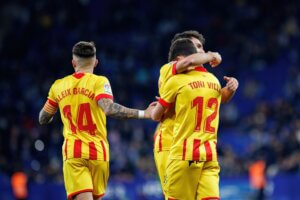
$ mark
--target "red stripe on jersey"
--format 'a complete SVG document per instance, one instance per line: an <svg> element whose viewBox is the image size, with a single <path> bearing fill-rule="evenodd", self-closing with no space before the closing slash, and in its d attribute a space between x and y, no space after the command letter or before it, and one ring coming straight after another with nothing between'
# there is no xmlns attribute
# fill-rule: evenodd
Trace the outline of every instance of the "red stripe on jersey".
<svg viewBox="0 0 300 200"><path fill-rule="evenodd" d="M200 199L202 200L220 200L220 198L218 197L207 197L205 198Z"/></svg>
<svg viewBox="0 0 300 200"><path fill-rule="evenodd" d="M177 72L176 68L177 62L174 62L172 66L172 74L175 75L177 74Z"/></svg>
<svg viewBox="0 0 300 200"><path fill-rule="evenodd" d="M195 70L198 71L207 72L206 68L203 67L203 66L202 66L195 67Z"/></svg>
<svg viewBox="0 0 300 200"><path fill-rule="evenodd" d="M207 140L204 144L206 152L206 161L211 161L212 159L212 152L210 144Z"/></svg>
<svg viewBox="0 0 300 200"><path fill-rule="evenodd" d="M105 162L106 160L106 150L103 142L101 139L101 142L100 140L101 144L103 152L103 158Z"/></svg>
<svg viewBox="0 0 300 200"><path fill-rule="evenodd" d="M74 77L78 79L82 78L85 74L82 72L78 72L80 73L74 73L73 76Z"/></svg>
<svg viewBox="0 0 300 200"><path fill-rule="evenodd" d="M186 148L187 139L185 139L183 145L183 149L182 160L185 160Z"/></svg>
<svg viewBox="0 0 300 200"><path fill-rule="evenodd" d="M64 151L65 151L65 155L67 161L68 158L67 149L68 142L68 139L66 139Z"/></svg>
<svg viewBox="0 0 300 200"><path fill-rule="evenodd" d="M197 139L194 139L193 148L193 161L199 161L200 159L200 144L201 140Z"/></svg>
<svg viewBox="0 0 300 200"><path fill-rule="evenodd" d="M81 158L81 153L82 141L80 140L75 140L74 145L74 158Z"/></svg>
<svg viewBox="0 0 300 200"><path fill-rule="evenodd" d="M162 151L162 131L160 131L159 140L159 151Z"/></svg>
<svg viewBox="0 0 300 200"><path fill-rule="evenodd" d="M97 160L97 152L94 142L89 142L89 159L92 160Z"/></svg>
<svg viewBox="0 0 300 200"><path fill-rule="evenodd" d="M172 104L173 103L169 103L164 100L161 98L157 101L164 107L170 107Z"/></svg>
<svg viewBox="0 0 300 200"><path fill-rule="evenodd" d="M100 94L96 96L96 101L101 100L99 99L105 98L113 100L113 96L108 94Z"/></svg>
<svg viewBox="0 0 300 200"><path fill-rule="evenodd" d="M168 200L176 200L178 199L172 198L168 198Z"/></svg>
<svg viewBox="0 0 300 200"><path fill-rule="evenodd" d="M48 103L52 106L56 108L57 108L58 104L58 103L48 98Z"/></svg>

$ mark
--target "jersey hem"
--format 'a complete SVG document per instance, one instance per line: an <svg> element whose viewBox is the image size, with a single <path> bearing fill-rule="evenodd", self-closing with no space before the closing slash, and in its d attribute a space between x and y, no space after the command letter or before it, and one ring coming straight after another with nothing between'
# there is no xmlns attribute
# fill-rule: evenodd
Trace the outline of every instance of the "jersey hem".
<svg viewBox="0 0 300 200"><path fill-rule="evenodd" d="M84 190L80 190L72 193L67 196L68 200L72 200L73 196L86 192L93 192L93 189L82 189Z"/></svg>

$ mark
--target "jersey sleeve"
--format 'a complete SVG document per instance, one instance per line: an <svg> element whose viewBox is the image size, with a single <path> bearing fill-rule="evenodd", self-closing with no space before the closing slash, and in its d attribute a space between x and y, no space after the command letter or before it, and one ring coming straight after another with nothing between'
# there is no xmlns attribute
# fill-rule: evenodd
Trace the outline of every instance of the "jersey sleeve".
<svg viewBox="0 0 300 200"><path fill-rule="evenodd" d="M96 101L98 101L103 98L107 98L113 100L113 95L109 80L105 77L102 77L100 81L99 79L96 84L95 92L96 96Z"/></svg>
<svg viewBox="0 0 300 200"><path fill-rule="evenodd" d="M176 63L178 62L174 62L172 63L168 63L161 67L160 72L158 87L159 89L159 94L161 97L161 88L163 88L163 87L168 80L174 75L176 75Z"/></svg>
<svg viewBox="0 0 300 200"><path fill-rule="evenodd" d="M176 78L171 78L171 79L167 81L165 85L162 87L161 92L161 98L159 99L159 103L164 107L169 107L175 102L178 90L178 82L174 79Z"/></svg>
<svg viewBox="0 0 300 200"><path fill-rule="evenodd" d="M43 110L50 114L55 114L57 110L58 106L58 103L55 97L55 82L51 87L48 93L48 95L47 100L43 108Z"/></svg>

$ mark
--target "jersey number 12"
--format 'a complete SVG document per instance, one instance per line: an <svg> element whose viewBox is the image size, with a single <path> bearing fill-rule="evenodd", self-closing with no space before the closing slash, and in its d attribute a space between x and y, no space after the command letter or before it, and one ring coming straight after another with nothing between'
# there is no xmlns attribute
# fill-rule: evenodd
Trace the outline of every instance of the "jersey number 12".
<svg viewBox="0 0 300 200"><path fill-rule="evenodd" d="M207 103L207 104L206 108L211 109L213 109L213 113L206 117L204 125L204 132L213 133L211 134L215 133L215 127L212 127L211 125L212 121L216 118L218 110L218 100L215 98L210 98ZM194 131L198 132L199 131L200 131L203 115L204 102L204 98L200 96L197 96L192 102L192 108L195 107L196 107L196 123Z"/></svg>

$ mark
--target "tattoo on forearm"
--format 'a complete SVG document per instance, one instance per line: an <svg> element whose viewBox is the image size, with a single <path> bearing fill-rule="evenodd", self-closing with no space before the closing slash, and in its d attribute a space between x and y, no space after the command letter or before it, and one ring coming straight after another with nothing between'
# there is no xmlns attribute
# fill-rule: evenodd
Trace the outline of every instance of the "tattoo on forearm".
<svg viewBox="0 0 300 200"><path fill-rule="evenodd" d="M50 114L46 112L42 109L39 114L39 122L41 125L48 124L50 121L51 123L51 120L53 116L53 115Z"/></svg>
<svg viewBox="0 0 300 200"><path fill-rule="evenodd" d="M108 99L102 99L98 101L98 105L103 109L107 116L113 117L118 119L131 118L138 118L138 110L125 107L119 104L115 103Z"/></svg>

